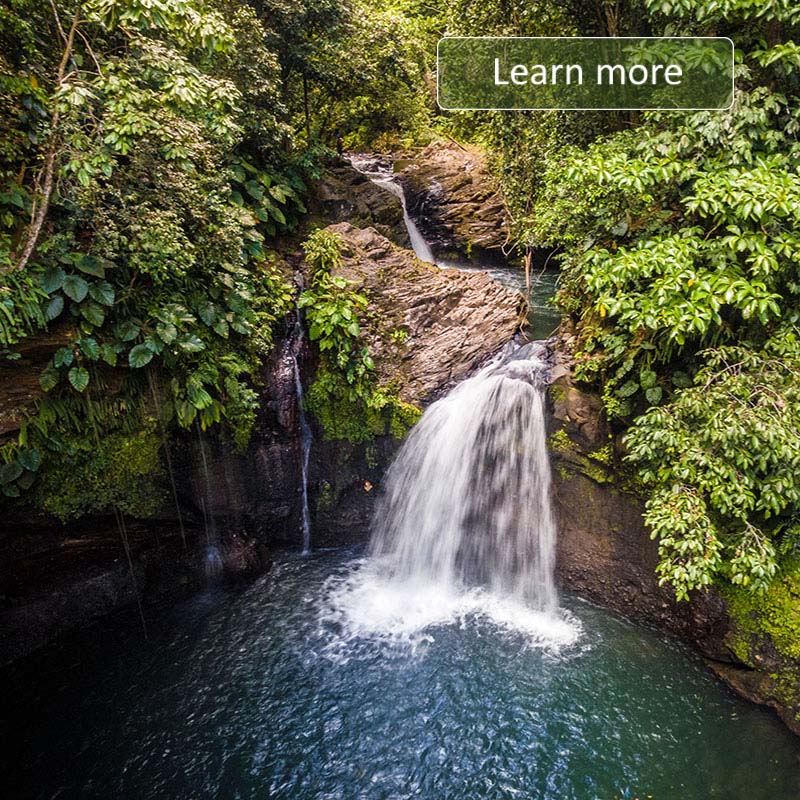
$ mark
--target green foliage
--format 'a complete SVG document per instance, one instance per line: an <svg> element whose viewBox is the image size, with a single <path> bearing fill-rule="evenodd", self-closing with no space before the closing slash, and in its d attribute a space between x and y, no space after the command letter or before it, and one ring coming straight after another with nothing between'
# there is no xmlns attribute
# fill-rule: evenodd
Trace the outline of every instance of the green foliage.
<svg viewBox="0 0 800 800"><path fill-rule="evenodd" d="M422 413L417 407L401 400L388 389L372 387L354 388L339 371L323 364L318 370L306 398L307 407L320 424L327 439L341 439L356 443L367 442L377 436L389 434L401 440L419 419Z"/></svg>
<svg viewBox="0 0 800 800"><path fill-rule="evenodd" d="M367 348L360 344L361 330L357 316L367 308L367 297L350 290L348 282L343 278L317 272L314 286L300 296L299 307L305 309L310 339L317 342L320 352L344 377L347 383L357 395L366 397L369 391L370 379L368 373L374 369L374 364Z"/></svg>
<svg viewBox="0 0 800 800"><path fill-rule="evenodd" d="M375 144L406 145L423 136L434 103L430 89L439 20L435 10L419 0L399 0L386 4L357 0L346 3L335 0L259 0L259 18L272 28L275 52L284 81L283 98L293 124L306 144L322 140L332 145L338 132L342 133L349 149L367 148Z"/></svg>
<svg viewBox="0 0 800 800"><path fill-rule="evenodd" d="M313 267L312 277L316 277L317 273L324 273L329 275L334 270L341 265L341 250L343 242L339 235L325 229L318 229L310 234L303 244L306 261Z"/></svg>
<svg viewBox="0 0 800 800"><path fill-rule="evenodd" d="M797 329L782 329L758 352L745 347L725 347L703 354L706 364L696 373L694 386L681 390L670 404L650 411L638 418L626 437L631 459L639 466L641 479L656 490L647 503L646 520L659 543L662 560L658 569L663 581L674 585L680 597L686 597L689 590L710 584L719 573L735 584L763 592L778 570L777 555L782 546L791 547L798 534L797 511L800 506L800 482L796 478L800 455L800 340Z"/></svg>
<svg viewBox="0 0 800 800"><path fill-rule="evenodd" d="M37 274L31 271L22 273L5 273L0 275L0 347L4 351L24 338L44 328L47 321L60 314L60 307L45 305L46 293L42 288Z"/></svg>
<svg viewBox="0 0 800 800"><path fill-rule="evenodd" d="M367 308L367 297L354 291L346 279L329 274L341 263L341 238L329 231L321 230L313 233L303 245L307 259L315 267L311 287L300 296L299 307L305 311L310 339L317 343L322 361L307 396L307 406L319 422L327 438L363 442L388 431L401 439L419 417L419 409L400 400L389 388L378 386L374 363L367 346L362 343L362 331L359 318Z"/></svg>
<svg viewBox="0 0 800 800"><path fill-rule="evenodd" d="M635 117L611 116L594 132L570 115L555 114L540 122L517 115L508 122L482 118L482 136L501 151L496 160L514 218L513 235L522 246L557 250L562 266L558 303L573 319L577 336L576 377L601 391L609 418L617 430L628 428L629 457L649 491L646 518L660 549L659 577L682 598L715 582L732 583L747 591L764 592L779 572L782 555L795 545L800 496L793 477L800 454L797 417L800 229L799 79L796 46L800 16L786 4L648 0L639 19L623 9L616 31L678 34L723 33L732 37L738 50L736 103L732 112L646 113ZM536 22L520 15L520 23L532 29Z"/></svg>
<svg viewBox="0 0 800 800"><path fill-rule="evenodd" d="M257 401L251 385L259 357L271 349L273 325L282 318L291 303L291 289L265 249L265 239L289 231L304 213L302 169L284 152L292 134L281 113L273 80L279 69L254 12L242 3L219 0L209 3L92 0L81 5L52 6L33 0L14 0L11 12L0 15L0 38L21 60L3 63L9 74L0 84L0 120L7 159L0 166L0 253L0 347L12 358L11 346L55 321L70 333L71 344L58 350L40 380L47 394L28 426L40 439L48 468L64 457L63 438L115 432L126 414L131 430L144 421L141 406L154 376L168 389L163 405L165 423L186 426L198 419L203 428L224 420L237 447L243 447L254 423ZM55 177L48 218L25 270L14 271L44 179L40 167L49 149L54 153ZM76 25L67 80L57 78L65 40L58 31ZM111 387L113 397L107 409L98 398Z"/></svg>
<svg viewBox="0 0 800 800"><path fill-rule="evenodd" d="M80 437L71 437L65 440L66 449L57 466L46 471L36 488L34 498L43 509L64 521L94 512L105 512L116 509L136 517L146 517L155 513L164 502L165 496L160 484L163 478L159 454L160 441L155 434L145 429L134 434L114 433L96 442Z"/></svg>
<svg viewBox="0 0 800 800"><path fill-rule="evenodd" d="M232 184L234 188L231 198L236 205L248 210L260 224L259 229L268 236L274 236L279 232L293 229L298 223L301 215L307 212L299 193L305 189L305 184L297 174L290 174L284 177L263 169L259 169L244 159L237 159L232 166ZM253 256L260 253L259 239L253 238L248 248Z"/></svg>

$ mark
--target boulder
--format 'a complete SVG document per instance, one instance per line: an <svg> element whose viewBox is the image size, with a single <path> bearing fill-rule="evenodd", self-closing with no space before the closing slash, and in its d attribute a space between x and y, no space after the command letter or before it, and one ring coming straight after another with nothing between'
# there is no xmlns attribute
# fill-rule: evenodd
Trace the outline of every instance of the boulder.
<svg viewBox="0 0 800 800"><path fill-rule="evenodd" d="M374 229L340 222L326 229L342 238L342 262L333 274L353 282L353 288L369 297L369 311L362 321L363 337L375 362L378 381L405 402L421 408L446 393L454 384L464 379L516 335L524 310L524 299L517 293L501 286L482 273L444 269L419 261L411 251L398 246ZM187 434L173 456L182 502L202 519L202 505L217 519L218 529L235 529L272 547L302 544L302 505L300 421L294 367L297 358L306 394L314 380L317 364L314 349L303 336L299 341L293 318L287 322L282 343L265 362L263 391L257 431L249 448L241 455L209 433L204 439L205 463L196 433ZM380 480L401 442L389 433L361 442L325 438L323 429L315 426L309 461L309 495L313 547L339 545L363 539L367 533Z"/></svg>
<svg viewBox="0 0 800 800"><path fill-rule="evenodd" d="M412 157L407 165L398 170L404 162L396 161L396 172L405 192L408 211L435 252L453 251L470 252L473 248L498 251L508 240L508 227L506 207L497 182L487 169L485 157L478 149L464 146L453 141L436 141Z"/></svg>
<svg viewBox="0 0 800 800"><path fill-rule="evenodd" d="M407 402L423 405L444 394L511 339L524 319L525 305L522 295L500 285L484 273L443 269L418 260L411 251L396 246L373 228L358 228L348 223L340 223L327 228L340 236L343 242L342 265L334 273L353 282L355 287L367 295L379 323L366 325L370 348L386 381L401 379L400 398Z"/></svg>
<svg viewBox="0 0 800 800"><path fill-rule="evenodd" d="M405 224L401 198L375 184L364 175L347 163L327 170L321 178L313 184L310 204L312 212L327 223L348 222L357 226L371 226L395 243L403 247L410 247L410 242Z"/></svg>

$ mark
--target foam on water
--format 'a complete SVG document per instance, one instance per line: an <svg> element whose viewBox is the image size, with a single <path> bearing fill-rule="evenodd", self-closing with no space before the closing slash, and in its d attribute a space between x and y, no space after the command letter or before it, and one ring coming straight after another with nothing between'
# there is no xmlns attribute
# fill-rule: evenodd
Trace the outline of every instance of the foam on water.
<svg viewBox="0 0 800 800"><path fill-rule="evenodd" d="M319 627L325 641L325 652L330 658L348 660L362 643L379 643L404 655L423 652L424 646L435 641L437 628L450 625L464 626L486 624L521 638L523 644L557 652L576 643L582 632L580 621L566 610L537 610L514 596L495 593L484 587L438 584L423 578L399 578L392 575L391 564L376 557L350 562L345 570L333 575L326 581L319 605Z"/></svg>

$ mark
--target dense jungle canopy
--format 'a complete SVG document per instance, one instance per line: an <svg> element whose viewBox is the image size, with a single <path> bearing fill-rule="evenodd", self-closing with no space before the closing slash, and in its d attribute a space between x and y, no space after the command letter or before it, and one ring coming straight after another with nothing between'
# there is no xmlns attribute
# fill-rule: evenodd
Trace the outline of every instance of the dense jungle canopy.
<svg viewBox="0 0 800 800"><path fill-rule="evenodd" d="M378 413L390 401L358 336L364 300L324 274L337 257L334 244L313 233L306 207L307 188L331 160L339 131L347 150L401 151L447 136L484 147L503 188L511 224L508 253L520 262L527 253L552 259L562 269L557 302L577 338L576 375L586 386L602 394L613 432L625 435L625 451L611 454L647 499L646 520L660 544L660 575L681 597L712 582L762 592L788 574L800 550L800 141L800 6L790 0L577 0L573 2L372 0L4 0L0 18L0 357L12 365L25 343L50 333L60 342L40 379L43 393L25 412L19 432L2 443L0 481L7 502L33 504L67 520L99 509L148 516L163 502L152 477L166 468L163 440L188 427L215 428L236 448L246 446L256 416L261 363L296 295L281 252L302 240L321 275L302 299L325 362L325 390ZM725 35L737 45L735 107L720 112L440 112L435 103L435 42L444 35Z"/></svg>

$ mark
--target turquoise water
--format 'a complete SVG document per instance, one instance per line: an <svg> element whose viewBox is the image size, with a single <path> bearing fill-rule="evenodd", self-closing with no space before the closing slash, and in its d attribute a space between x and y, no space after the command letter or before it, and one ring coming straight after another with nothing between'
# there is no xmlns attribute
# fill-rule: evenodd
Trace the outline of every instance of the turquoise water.
<svg viewBox="0 0 800 800"><path fill-rule="evenodd" d="M123 620L101 624L68 647L51 650L4 681L5 700L14 706L2 745L11 767L5 773L5 797L72 798L515 798L574 800L650 797L660 800L788 800L800 796L800 745L771 714L738 701L680 648L589 605L567 598L564 618L576 636L536 637L513 621L495 622L475 604L405 636L349 623L353 607L370 597L357 551L327 551L305 558L286 554L269 575L244 589L218 589L162 613L151 625L149 641ZM377 617L370 607L355 611Z"/></svg>

